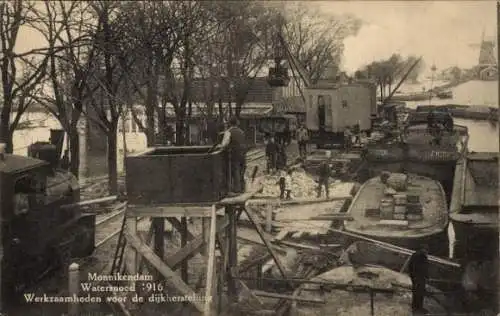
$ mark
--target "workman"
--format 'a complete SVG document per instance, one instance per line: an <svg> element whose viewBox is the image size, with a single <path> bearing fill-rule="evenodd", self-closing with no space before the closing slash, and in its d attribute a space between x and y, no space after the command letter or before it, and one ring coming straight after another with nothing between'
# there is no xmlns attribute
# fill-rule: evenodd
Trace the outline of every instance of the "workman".
<svg viewBox="0 0 500 316"><path fill-rule="evenodd" d="M286 146L284 142L285 141L281 141L277 143L277 155L276 168L279 170L283 170L287 165L287 161Z"/></svg>
<svg viewBox="0 0 500 316"><path fill-rule="evenodd" d="M269 136L269 137L266 142L265 152L267 160L267 172L268 174L275 170L276 168L278 147L275 140L273 136Z"/></svg>
<svg viewBox="0 0 500 316"><path fill-rule="evenodd" d="M452 132L453 132L454 123L452 115L449 112L447 108L446 110L446 116L445 116L443 124L446 130L451 133Z"/></svg>
<svg viewBox="0 0 500 316"><path fill-rule="evenodd" d="M350 151L350 150L352 146L352 134L351 130L349 126L347 126L344 131L344 147L347 152Z"/></svg>
<svg viewBox="0 0 500 316"><path fill-rule="evenodd" d="M301 123L300 127L297 130L297 138L299 149L299 151L300 157L305 159L307 155L307 145L309 141L309 132L306 127L304 123Z"/></svg>
<svg viewBox="0 0 500 316"><path fill-rule="evenodd" d="M424 299L426 291L426 280L428 276L428 267L427 246L421 246L411 257L409 263L409 272L412 283L412 310L415 312L419 312L426 313L426 311L423 307Z"/></svg>
<svg viewBox="0 0 500 316"><path fill-rule="evenodd" d="M245 181L244 177L246 168L246 152L247 150L245 133L239 126L239 120L235 117L231 117L229 121L229 128L224 133L222 142L216 147L222 149L227 149L229 154L230 164L231 185L232 193L243 193L245 190Z"/></svg>
<svg viewBox="0 0 500 316"><path fill-rule="evenodd" d="M70 166L69 155L69 150L65 150L63 156L61 160L61 164L60 165L61 169L66 170L68 170Z"/></svg>
<svg viewBox="0 0 500 316"><path fill-rule="evenodd" d="M317 197L320 199L321 195L322 188L324 185L326 198L329 198L329 178L331 174L331 168L328 162L327 161L323 161L320 165L319 170L319 176L317 192Z"/></svg>

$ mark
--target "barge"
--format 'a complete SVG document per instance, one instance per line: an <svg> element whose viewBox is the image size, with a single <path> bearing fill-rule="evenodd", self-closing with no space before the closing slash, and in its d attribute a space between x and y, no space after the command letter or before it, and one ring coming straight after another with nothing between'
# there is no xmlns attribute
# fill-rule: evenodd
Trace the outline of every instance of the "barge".
<svg viewBox="0 0 500 316"><path fill-rule="evenodd" d="M387 183L382 175L370 179L362 185L353 200L347 212L353 220L344 222L344 229L348 232L353 233L377 240L390 243L404 248L415 249L422 244L428 245L430 253L440 254L447 242L448 211L446 198L443 188L439 182L426 177L413 174L391 174ZM404 189L400 187L398 191L388 184L391 178L396 176L406 183Z"/></svg>
<svg viewBox="0 0 500 316"><path fill-rule="evenodd" d="M454 180L454 188L450 210L450 217L455 233L456 240L460 243L465 244L469 241L483 237L488 238L485 240L495 240L498 245L499 222L498 221L498 209L499 205L498 200L498 153L495 152L485 153L470 153L457 164Z"/></svg>

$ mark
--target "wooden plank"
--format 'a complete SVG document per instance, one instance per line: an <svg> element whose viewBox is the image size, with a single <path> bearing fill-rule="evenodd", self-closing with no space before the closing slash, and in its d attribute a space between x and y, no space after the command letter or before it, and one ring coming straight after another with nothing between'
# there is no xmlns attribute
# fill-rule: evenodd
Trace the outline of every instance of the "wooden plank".
<svg viewBox="0 0 500 316"><path fill-rule="evenodd" d="M140 207L139 207L136 206L129 209L129 216L144 217L210 217L210 208L201 206L191 206L187 207L179 206Z"/></svg>
<svg viewBox="0 0 500 316"><path fill-rule="evenodd" d="M276 224L281 223L303 221L331 221L340 220L345 221L343 220L351 221L355 219L350 215L346 213L336 213L334 214L328 214L316 216L308 218L290 219L288 220L284 219L277 221L273 222L273 226L276 222Z"/></svg>
<svg viewBox="0 0 500 316"><path fill-rule="evenodd" d="M315 303L324 304L325 302L324 300L315 298L303 298L297 297L293 295L287 295L283 294L273 293L257 290L253 290L252 293L257 296L273 298L290 300L308 303Z"/></svg>
<svg viewBox="0 0 500 316"><path fill-rule="evenodd" d="M66 209L78 207L91 205L96 204L109 202L116 201L118 197L115 195L111 196L105 197L89 200L81 201L76 203L68 204L60 206L61 209Z"/></svg>
<svg viewBox="0 0 500 316"><path fill-rule="evenodd" d="M401 247L388 243L369 238L367 237L341 230L330 228L329 231L336 233L357 239L374 243L382 247L392 251L409 255L414 254L412 253L416 252L410 249ZM453 261L438 257L430 255L427 256L429 261L454 267L459 268L462 266L458 263Z"/></svg>
<svg viewBox="0 0 500 316"><path fill-rule="evenodd" d="M233 197L226 198L222 200L217 203L218 205L225 206L243 204L248 200L250 199L256 194L264 188L260 185L248 192L246 192L240 195Z"/></svg>
<svg viewBox="0 0 500 316"><path fill-rule="evenodd" d="M195 295L195 291L194 291L178 276L176 272L172 270L155 254L153 250L142 242L138 236L131 232L128 229L125 233L128 243L139 253L155 268L168 280L170 284L176 288L182 295ZM204 307L202 303L195 300L190 302L198 311L202 312L204 311Z"/></svg>
<svg viewBox="0 0 500 316"><path fill-rule="evenodd" d="M188 229L187 225L187 218L182 216L181 221L182 226L181 235L181 249L185 248L187 244L187 233ZM181 275L183 280L187 283L189 282L188 275L188 258L186 257L181 262ZM202 242L199 246L200 248L203 243L203 240Z"/></svg>
<svg viewBox="0 0 500 316"><path fill-rule="evenodd" d="M280 271L281 275L286 279L287 278L284 267L282 265L279 259L275 253L269 241L265 238L264 233L261 228L257 222L255 217L254 214L245 207L245 211L248 217L252 222L258 233L271 255L277 266Z"/></svg>
<svg viewBox="0 0 500 316"><path fill-rule="evenodd" d="M212 306L214 287L215 287L214 282L216 278L215 263L215 253L216 231L217 231L216 224L216 209L215 204L212 208L211 213L212 217L211 221L211 225L209 241L209 257L207 267L207 280L205 293L205 297L211 299L207 299L203 308L204 316L210 316L214 314Z"/></svg>
<svg viewBox="0 0 500 316"><path fill-rule="evenodd" d="M282 200L278 198L274 198L264 199L260 198L252 199L248 200L250 204L262 204L279 205L283 206L284 205L290 206L291 205L302 205L315 204L329 202L338 201L351 200L353 197L350 195L344 195L340 196L335 196L327 198L306 198L287 200Z"/></svg>

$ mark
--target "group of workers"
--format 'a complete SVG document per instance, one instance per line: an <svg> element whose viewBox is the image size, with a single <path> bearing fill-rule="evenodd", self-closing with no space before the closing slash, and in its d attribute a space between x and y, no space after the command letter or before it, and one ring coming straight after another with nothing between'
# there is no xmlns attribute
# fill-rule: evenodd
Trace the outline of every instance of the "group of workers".
<svg viewBox="0 0 500 316"><path fill-rule="evenodd" d="M445 131L451 133L453 132L454 123L451 115L447 110L443 113L438 113L433 110L428 113L427 117L428 131L433 138L430 143L437 146L441 145L441 140Z"/></svg>

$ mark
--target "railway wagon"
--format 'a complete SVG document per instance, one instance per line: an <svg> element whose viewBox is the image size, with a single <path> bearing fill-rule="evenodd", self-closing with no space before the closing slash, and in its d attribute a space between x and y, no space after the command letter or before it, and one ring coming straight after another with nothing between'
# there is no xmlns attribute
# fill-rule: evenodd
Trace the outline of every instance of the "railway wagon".
<svg viewBox="0 0 500 316"><path fill-rule="evenodd" d="M315 86L306 90L306 127L312 132L312 141L318 144L339 143L343 143L343 134L346 128L351 128L358 123L361 131L369 131L372 127L372 116L377 113L376 88L372 83L366 82L356 82L330 86Z"/></svg>
<svg viewBox="0 0 500 316"><path fill-rule="evenodd" d="M9 311L23 301L23 294L45 277L67 265L69 257L82 257L90 255L94 251L95 214L82 214L79 208L65 208L61 206L75 203L79 201L80 190L77 179L70 173L57 168L58 159L56 146L49 143L39 143L29 149L31 154L40 158L12 155L0 151L0 197L1 235L0 263L1 307L3 311Z"/></svg>

